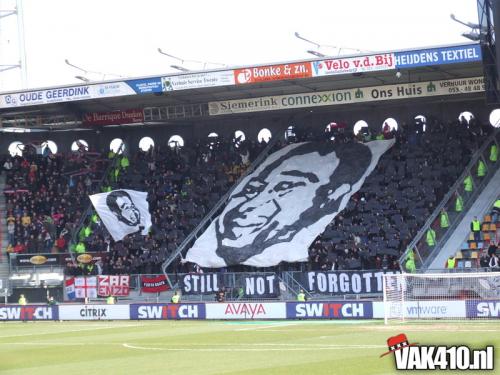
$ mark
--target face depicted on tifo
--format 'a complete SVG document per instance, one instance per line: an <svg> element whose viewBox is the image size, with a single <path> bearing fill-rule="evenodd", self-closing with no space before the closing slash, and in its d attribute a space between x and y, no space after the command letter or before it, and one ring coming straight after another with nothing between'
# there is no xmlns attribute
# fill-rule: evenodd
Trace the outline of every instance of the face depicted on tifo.
<svg viewBox="0 0 500 375"><path fill-rule="evenodd" d="M329 182L330 170L314 171L316 165L327 164L333 165L334 161L330 155L322 156L315 154L313 158L315 163L310 165L301 165L300 171L296 162L300 161L298 157L292 158L281 164L269 175L254 177L246 185L241 192L233 196L232 202L233 208L225 215L221 228L224 234L223 245L232 246L237 241L239 246L252 243L261 231L266 231L266 240L277 234L287 226L298 220L303 209L299 209L298 200L302 205L311 206L317 187Z"/></svg>
<svg viewBox="0 0 500 375"><path fill-rule="evenodd" d="M340 203L341 197L350 191L352 184L359 179L359 172L344 169L332 146L321 152L315 152L312 147L309 153L307 145L298 147L282 157L269 164L258 173L254 174L241 189L236 189L224 211L218 219L215 226L218 245L216 253L225 260L227 264L238 264L280 242L290 242L299 231L314 223L327 213L335 212ZM370 152L360 152L364 172L370 161Z"/></svg>
<svg viewBox="0 0 500 375"><path fill-rule="evenodd" d="M121 212L122 219L124 219L128 225L134 226L139 224L140 220L140 212L134 204L128 197L124 196L119 196L116 200L117 205Z"/></svg>

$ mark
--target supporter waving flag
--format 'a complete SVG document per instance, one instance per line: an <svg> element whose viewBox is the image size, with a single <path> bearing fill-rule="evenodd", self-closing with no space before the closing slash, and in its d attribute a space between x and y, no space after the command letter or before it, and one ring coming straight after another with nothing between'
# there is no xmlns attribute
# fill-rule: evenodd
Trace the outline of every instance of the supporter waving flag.
<svg viewBox="0 0 500 375"><path fill-rule="evenodd" d="M126 235L140 231L143 235L147 234L151 225L151 216L149 212L149 205L147 199L147 193L133 190L123 189L91 195L89 197L100 218L115 241L121 241Z"/></svg>

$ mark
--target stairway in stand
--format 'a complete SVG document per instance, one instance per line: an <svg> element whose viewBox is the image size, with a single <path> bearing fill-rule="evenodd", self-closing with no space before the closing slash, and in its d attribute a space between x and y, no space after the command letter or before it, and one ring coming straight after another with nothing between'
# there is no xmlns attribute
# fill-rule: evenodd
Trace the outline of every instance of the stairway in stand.
<svg viewBox="0 0 500 375"><path fill-rule="evenodd" d="M8 254L6 253L7 243L7 239L6 212L5 197L3 193L5 186L5 174L0 172L0 278L3 282L2 290L0 288L0 296L4 296L4 289L6 285L6 281L9 277L9 273Z"/></svg>

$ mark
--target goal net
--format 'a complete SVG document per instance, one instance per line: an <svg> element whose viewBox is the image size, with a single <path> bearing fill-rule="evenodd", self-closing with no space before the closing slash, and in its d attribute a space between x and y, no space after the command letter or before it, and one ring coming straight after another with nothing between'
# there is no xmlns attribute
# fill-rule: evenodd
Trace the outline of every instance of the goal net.
<svg viewBox="0 0 500 375"><path fill-rule="evenodd" d="M383 274L384 323L421 319L469 319L500 318L500 272L488 272L484 273L454 273L432 274Z"/></svg>

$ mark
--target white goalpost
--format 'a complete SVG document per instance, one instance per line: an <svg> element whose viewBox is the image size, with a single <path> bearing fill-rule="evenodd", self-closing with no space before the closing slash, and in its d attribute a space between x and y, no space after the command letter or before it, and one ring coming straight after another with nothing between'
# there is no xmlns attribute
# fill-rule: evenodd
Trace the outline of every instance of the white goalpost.
<svg viewBox="0 0 500 375"><path fill-rule="evenodd" d="M491 319L500 318L500 272L484 272L478 273L408 274L383 274L383 287L384 317L385 323L427 319L433 320L440 319Z"/></svg>

